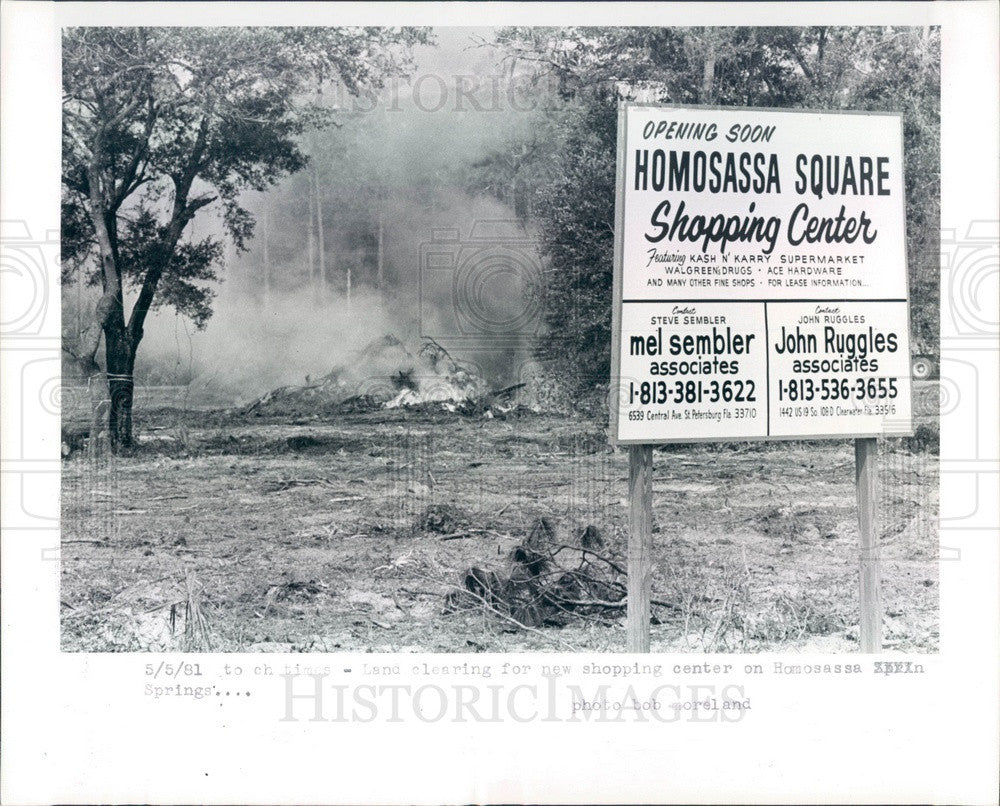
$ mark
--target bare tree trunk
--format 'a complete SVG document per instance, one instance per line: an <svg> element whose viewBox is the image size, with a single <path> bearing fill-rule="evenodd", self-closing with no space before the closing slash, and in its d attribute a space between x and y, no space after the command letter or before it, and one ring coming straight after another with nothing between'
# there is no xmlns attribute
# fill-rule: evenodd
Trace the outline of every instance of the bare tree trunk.
<svg viewBox="0 0 1000 806"><path fill-rule="evenodd" d="M105 338L106 366L110 396L109 419L109 437L112 450L116 452L132 446L132 423L134 347L135 342L125 322L123 284L117 261L115 225L114 214L105 213L104 201L101 196L97 170L97 156L89 168L91 216L97 238L102 274L103 294L95 309L95 329L89 346L91 362L98 349L101 331Z"/></svg>
<svg viewBox="0 0 1000 806"><path fill-rule="evenodd" d="M318 257L319 259L318 268L320 295L320 300L325 300L326 294L326 269L324 225L322 203L318 171L314 172L314 182L316 213L316 221L318 237Z"/></svg>
<svg viewBox="0 0 1000 806"><path fill-rule="evenodd" d="M706 32L706 48L700 97L700 102L704 104L711 104L714 100L714 85L717 54L717 45L714 32Z"/></svg>
<svg viewBox="0 0 1000 806"><path fill-rule="evenodd" d="M377 253L376 284L381 293L384 287L384 232L385 228L384 215L384 195L380 189L378 199L377 228Z"/></svg>
<svg viewBox="0 0 1000 806"><path fill-rule="evenodd" d="M327 269L330 277L335 279L331 280L335 286L336 284L337 265L336 246L335 236L333 242L334 246L327 259L325 251L324 249L324 257L328 264Z"/></svg>
<svg viewBox="0 0 1000 806"><path fill-rule="evenodd" d="M269 234L269 204L265 195L262 216L263 275L263 281L264 305L267 307L270 303L271 290L270 285L270 273Z"/></svg>
<svg viewBox="0 0 1000 806"><path fill-rule="evenodd" d="M315 198L312 192L309 192L308 254L308 272L310 288L314 300L317 299L316 266L315 267L316 253L316 221L314 212L315 208ZM312 191L312 181L310 181L310 191Z"/></svg>
<svg viewBox="0 0 1000 806"><path fill-rule="evenodd" d="M125 323L122 306L120 302L109 315L104 326L106 365L110 401L109 416L109 438L112 451L116 453L133 446L132 417L134 390L134 377L135 348Z"/></svg>
<svg viewBox="0 0 1000 806"><path fill-rule="evenodd" d="M82 322L83 279L84 269L79 267L76 273L77 284L76 285L76 309L77 330L76 337L78 346L82 344L83 331Z"/></svg>

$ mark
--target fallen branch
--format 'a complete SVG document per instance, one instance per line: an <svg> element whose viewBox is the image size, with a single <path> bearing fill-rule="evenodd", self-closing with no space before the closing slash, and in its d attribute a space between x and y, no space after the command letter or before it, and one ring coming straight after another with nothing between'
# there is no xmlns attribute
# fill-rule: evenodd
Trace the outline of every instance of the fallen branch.
<svg viewBox="0 0 1000 806"><path fill-rule="evenodd" d="M558 644L573 652L579 651L578 649L558 636L551 635L522 623L512 616L501 611L479 594L466 588L451 584L448 586L461 594L472 596L489 612L514 625L523 630L539 636L547 641Z"/></svg>
<svg viewBox="0 0 1000 806"><path fill-rule="evenodd" d="M391 630L393 626L378 621L366 614L359 611L350 611L352 615L357 616L382 629Z"/></svg>
<svg viewBox="0 0 1000 806"><path fill-rule="evenodd" d="M580 547L567 544L559 544L552 553L553 557L560 551L564 549L570 550L576 552L580 552L585 555L590 555L602 561L622 576L627 576L627 572L619 565L610 559L601 554L590 549Z"/></svg>

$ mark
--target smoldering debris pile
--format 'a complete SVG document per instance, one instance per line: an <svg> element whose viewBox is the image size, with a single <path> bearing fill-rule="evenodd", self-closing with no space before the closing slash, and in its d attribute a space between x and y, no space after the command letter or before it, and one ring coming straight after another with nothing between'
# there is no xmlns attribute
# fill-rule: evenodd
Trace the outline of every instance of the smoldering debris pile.
<svg viewBox="0 0 1000 806"><path fill-rule="evenodd" d="M485 382L477 373L455 361L445 349L432 340L427 340L419 351L416 367L408 373L405 384L392 399L384 403L384 408L395 408L415 406L430 403L439 403L449 410L454 411L456 407L482 398L489 390Z"/></svg>
<svg viewBox="0 0 1000 806"><path fill-rule="evenodd" d="M396 394L401 386L409 382L408 373L413 357L401 342L390 334L368 345L343 366L335 368L326 375L315 380L306 375L306 385L292 385L280 387L265 394L244 408L241 413L260 416L305 415L327 412L331 408L350 402L363 403L369 407L378 405Z"/></svg>
<svg viewBox="0 0 1000 806"><path fill-rule="evenodd" d="M307 376L305 385L280 387L267 393L242 409L241 414L253 416L297 417L389 409L428 407L466 414L485 414L506 413L517 407L513 397L521 384L494 392L474 369L454 359L446 349L428 338L414 356L400 340L390 334L366 346L346 363L315 381Z"/></svg>
<svg viewBox="0 0 1000 806"><path fill-rule="evenodd" d="M474 565L462 573L459 586L446 596L445 612L474 609L481 609L510 624L534 628L545 626L563 626L575 620L617 622L624 614L626 590L625 561L614 554L598 528L590 524L577 536L560 539L548 518L538 518L524 541L513 548L502 571Z"/></svg>

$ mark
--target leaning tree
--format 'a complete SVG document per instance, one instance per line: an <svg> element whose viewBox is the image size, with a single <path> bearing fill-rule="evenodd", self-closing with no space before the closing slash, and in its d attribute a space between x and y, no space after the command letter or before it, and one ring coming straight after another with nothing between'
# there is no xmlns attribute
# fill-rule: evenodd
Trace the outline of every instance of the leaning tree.
<svg viewBox="0 0 1000 806"><path fill-rule="evenodd" d="M338 81L355 94L379 88L387 78L412 68L411 46L429 41L427 30L408 28L72 28L63 37L63 135L62 254L64 282L82 270L103 292L75 357L91 372L98 371L96 357L103 337L110 398L109 435L115 451L132 445L133 370L147 315L154 307L168 305L203 327L211 314L212 282L224 247L219 238L187 239L184 232L199 211L213 205L221 215L224 233L242 250L253 233L253 219L239 203L244 190L262 191L307 163L297 138L309 127L333 123L332 111L307 103L312 91L324 81Z"/></svg>

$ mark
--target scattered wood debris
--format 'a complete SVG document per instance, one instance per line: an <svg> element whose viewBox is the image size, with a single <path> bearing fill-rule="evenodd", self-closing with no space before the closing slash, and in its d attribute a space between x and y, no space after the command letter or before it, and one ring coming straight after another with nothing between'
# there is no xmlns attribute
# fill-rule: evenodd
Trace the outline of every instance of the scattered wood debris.
<svg viewBox="0 0 1000 806"><path fill-rule="evenodd" d="M589 525L570 542L561 541L549 518L537 518L524 541L515 546L508 555L506 567L502 571L472 565L461 574L461 585L446 595L445 612L479 607L526 627L563 626L573 620L619 621L625 606L626 576L624 560L603 553L606 541L597 526Z"/></svg>

